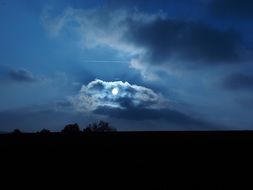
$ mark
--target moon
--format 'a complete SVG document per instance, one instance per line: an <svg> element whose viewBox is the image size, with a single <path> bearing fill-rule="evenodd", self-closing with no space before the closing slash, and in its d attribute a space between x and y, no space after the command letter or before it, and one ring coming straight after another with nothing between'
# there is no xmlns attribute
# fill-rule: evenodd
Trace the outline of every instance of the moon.
<svg viewBox="0 0 253 190"><path fill-rule="evenodd" d="M118 95L119 91L119 89L118 88L114 88L112 89L112 93L114 96Z"/></svg>

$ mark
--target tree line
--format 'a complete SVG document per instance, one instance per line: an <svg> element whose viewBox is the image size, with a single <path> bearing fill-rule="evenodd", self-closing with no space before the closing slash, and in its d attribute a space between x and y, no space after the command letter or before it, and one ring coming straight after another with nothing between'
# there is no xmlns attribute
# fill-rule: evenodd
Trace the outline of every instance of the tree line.
<svg viewBox="0 0 253 190"><path fill-rule="evenodd" d="M109 123L104 121L101 121L97 123L96 122L91 124L87 125L87 127L82 130L80 128L78 124L77 123L73 124L69 124L64 127L61 131L62 134L71 134L84 133L101 132L116 132L117 130L116 128L112 127ZM43 129L40 131L36 133L44 134L48 134L52 132L48 129ZM19 134L22 133L20 129L16 129L11 133L15 134Z"/></svg>

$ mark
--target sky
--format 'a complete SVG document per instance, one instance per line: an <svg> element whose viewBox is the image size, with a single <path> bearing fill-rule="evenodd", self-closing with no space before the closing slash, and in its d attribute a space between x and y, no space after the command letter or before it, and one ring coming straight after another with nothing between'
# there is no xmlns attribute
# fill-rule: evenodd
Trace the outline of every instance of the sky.
<svg viewBox="0 0 253 190"><path fill-rule="evenodd" d="M18 128L24 131L38 131L44 128L59 132L68 123L78 123L82 129L89 123L105 120L120 131L168 131L221 130L253 130L253 23L253 1L247 0L143 0L0 0L0 131L11 131Z"/></svg>

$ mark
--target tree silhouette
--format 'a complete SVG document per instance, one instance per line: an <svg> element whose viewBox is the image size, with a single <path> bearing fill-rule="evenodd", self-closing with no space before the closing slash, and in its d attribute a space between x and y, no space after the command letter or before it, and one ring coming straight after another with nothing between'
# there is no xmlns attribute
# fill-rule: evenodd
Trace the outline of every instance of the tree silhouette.
<svg viewBox="0 0 253 190"><path fill-rule="evenodd" d="M84 130L84 132L115 132L116 130L116 129L110 126L108 122L100 121L98 125L97 123L89 124Z"/></svg>
<svg viewBox="0 0 253 190"><path fill-rule="evenodd" d="M98 126L97 123L92 123L94 124L89 124L84 130L84 132L93 132L97 131Z"/></svg>
<svg viewBox="0 0 253 190"><path fill-rule="evenodd" d="M73 134L80 133L80 130L79 125L75 123L76 124L70 124L65 126L63 130L60 132L67 134Z"/></svg>

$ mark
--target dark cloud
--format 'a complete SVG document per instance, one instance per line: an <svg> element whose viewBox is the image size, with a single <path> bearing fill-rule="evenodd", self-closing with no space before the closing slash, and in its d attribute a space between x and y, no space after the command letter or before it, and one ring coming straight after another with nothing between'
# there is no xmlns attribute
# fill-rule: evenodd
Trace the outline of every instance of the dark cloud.
<svg viewBox="0 0 253 190"><path fill-rule="evenodd" d="M36 77L29 71L25 69L13 69L15 70L11 70L9 73L9 77L13 80L14 80L18 82L33 82L37 81Z"/></svg>
<svg viewBox="0 0 253 190"><path fill-rule="evenodd" d="M240 73L235 73L237 74L233 74L227 77L224 82L224 87L231 90L253 90L253 75L248 75Z"/></svg>
<svg viewBox="0 0 253 190"><path fill-rule="evenodd" d="M127 21L128 25L128 30L125 37L128 42L132 43L136 46L146 49L146 53L143 57L144 61L157 64L168 62L172 58L179 60L190 61L196 63L210 64L225 63L233 63L239 59L239 55L237 49L240 42L240 37L235 31L222 31L205 24L197 22L189 22L164 18L158 18L150 22L139 20L135 20L130 17Z"/></svg>
<svg viewBox="0 0 253 190"><path fill-rule="evenodd" d="M217 15L215 16L226 17L237 17L248 18L252 18L253 16L253 1L251 0L213 0L210 5L210 8L213 14Z"/></svg>
<svg viewBox="0 0 253 190"><path fill-rule="evenodd" d="M208 130L215 129L217 126L211 124L191 117L177 111L168 109L158 109L160 110L154 109L141 108L133 107L128 107L128 109L113 108L107 107L100 107L94 111L95 114L99 114L114 118L128 120L140 121L151 120L157 120L157 125L159 125L159 120L164 120L168 122L168 126L170 124L177 125L182 127L183 125L186 129L188 128L189 130L193 128L197 129Z"/></svg>

